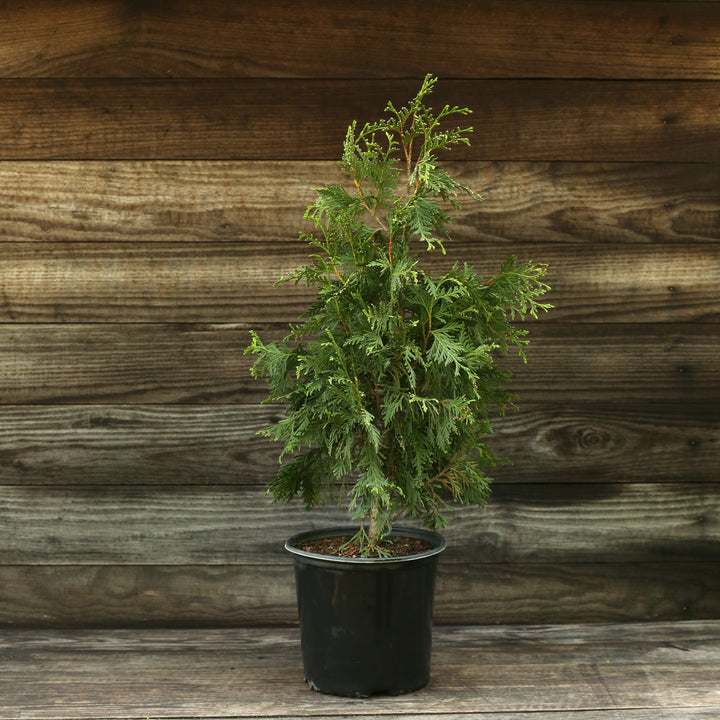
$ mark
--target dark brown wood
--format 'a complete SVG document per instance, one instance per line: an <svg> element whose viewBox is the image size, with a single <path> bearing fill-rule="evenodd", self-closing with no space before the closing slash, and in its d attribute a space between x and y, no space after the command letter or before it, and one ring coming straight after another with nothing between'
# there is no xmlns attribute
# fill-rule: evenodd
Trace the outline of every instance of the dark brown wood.
<svg viewBox="0 0 720 720"><path fill-rule="evenodd" d="M154 403L217 403L261 400L262 392L248 390L250 360L242 354L249 340L248 325L203 325L131 324L45 325L0 325L0 347L6 360L0 368L0 398L7 404L54 404L147 402Z"/></svg>
<svg viewBox="0 0 720 720"><path fill-rule="evenodd" d="M267 387L250 377L251 356L243 355L252 325L242 324L66 324L0 324L0 350L4 359L0 369L0 404L51 404L178 403L190 404L256 402L267 397ZM720 369L716 361L718 329L717 324L541 323L532 325L527 366L514 356L503 362L516 372L512 385L524 403L574 404L631 402L637 407L648 402L708 405L720 398ZM286 327L260 331L265 341L284 336Z"/></svg>
<svg viewBox="0 0 720 720"><path fill-rule="evenodd" d="M0 565L0 627L92 628L217 627L296 623L297 615L293 570L288 557L285 563L260 565ZM437 624L509 624L709 619L716 618L720 609L720 562L709 562L529 563L481 563L470 558L462 563L440 561L436 586L434 619Z"/></svg>
<svg viewBox="0 0 720 720"><path fill-rule="evenodd" d="M338 158L349 122L376 119L389 100L401 105L414 95L419 85L415 80L370 81L354 80L88 80L7 80L0 82L0 159L232 159L301 160ZM447 80L438 88L433 104L462 104L474 110L476 130L473 147L455 152L454 159L519 160L714 162L720 161L720 85L706 81Z"/></svg>
<svg viewBox="0 0 720 720"><path fill-rule="evenodd" d="M249 377L250 357L242 356L250 327L276 339L309 299L305 288L276 288L271 282L304 259L297 233L314 187L341 179L336 164L348 122L378 117L387 100L407 102L428 70L442 77L432 102L472 106L473 146L447 157L460 177L487 198L459 213L455 243L434 268L465 258L489 274L507 254L549 262L555 312L532 325L528 367L508 359L523 411L498 420L494 447L516 463L499 469L487 511L457 510L438 581L437 617L441 622L506 623L714 618L720 617L718 282L720 275L720 66L717 61L720 2L586 0L428 0L403 11L375 0L352 6L313 0L286 2L39 0L30 6L0 2L0 624L4 626L222 626L295 621L291 567L281 543L291 529L341 520L343 514L271 506L263 490L276 469L277 448L253 433L282 410L257 404L266 389ZM156 635L149 649L135 635L27 637L27 646L0 639L0 717L299 716L415 716L604 720L715 719L720 705L716 627L646 627L446 632L438 656L443 671L426 695L363 706L313 696L287 678L298 669L297 645L286 634L210 635L199 649L189 635Z"/></svg>
<svg viewBox="0 0 720 720"><path fill-rule="evenodd" d="M431 683L424 691L397 697L362 700L332 697L311 692L303 682L297 629L187 630L69 632L3 632L0 636L4 657L1 673L4 701L0 718L34 718L220 717L333 718L387 717L491 718L495 720L553 720L569 714L582 720L708 719L720 709L719 630L717 621L675 624L582 626L509 628L452 628L436 630Z"/></svg>
<svg viewBox="0 0 720 720"><path fill-rule="evenodd" d="M491 473L497 482L547 483L640 481L661 482L673 481L714 482L717 477L720 423L713 405L692 404L681 408L675 403L665 406L648 401L630 405L619 400L610 407L597 407L591 404L576 410L570 402L559 407L551 403L532 407L521 401L519 411L510 413L494 422L495 433L489 442L500 456L509 458L512 464L493 469Z"/></svg>
<svg viewBox="0 0 720 720"><path fill-rule="evenodd" d="M0 272L4 280L0 320L15 322L38 321L232 322L240 317L262 322L295 319L311 296L300 288L277 289L273 281L305 260L308 248L296 238L305 205L314 199L313 186L342 180L334 163L225 163L221 162L99 163L10 163L0 167L5 183L0 220L7 225L10 242L0 244ZM720 222L717 188L720 177L717 165L626 165L455 163L453 168L465 182L485 192L486 202L461 212L447 258L436 253L429 264L439 270L455 259L467 260L489 275L508 254L548 261L555 308L549 320L636 321L717 320L716 292Z"/></svg>
<svg viewBox="0 0 720 720"><path fill-rule="evenodd" d="M0 475L4 485L210 485L265 484L277 473L280 445L258 436L257 431L283 416L281 406L230 405L123 405L61 406L0 406ZM720 426L715 403L678 410L677 405L619 404L613 408L551 404L535 406L522 402L520 409L496 420L490 444L499 455L513 462L490 471L498 483L625 482L716 482L720 456Z"/></svg>
<svg viewBox="0 0 720 720"><path fill-rule="evenodd" d="M446 77L566 77L719 79L715 31L720 23L720 7L710 2L573 2L566 0L482 0L470 6L459 0L431 1L405 6L400 13L386 3L373 0L349 7L313 0L293 3L291 13L281 0L252 4L194 0L174 1L171 7L155 2L129 4L120 0L69 3L58 0L45 0L28 7L11 5L5 9L0 37L0 75L16 77L325 77L350 78L421 77L429 70Z"/></svg>
<svg viewBox="0 0 720 720"><path fill-rule="evenodd" d="M598 403L615 404L623 399L644 405L668 401L700 410L707 400L716 398L720 385L714 380L717 337L714 325L630 324L602 324L540 323L530 329L530 347L527 352L527 366L518 360L508 361L507 366L516 373L511 385L525 402L555 403L561 397L566 398L562 402Z"/></svg>
<svg viewBox="0 0 720 720"><path fill-rule="evenodd" d="M0 276L4 277L0 322L161 322L226 323L240 320L256 324L296 321L316 296L311 287L289 284L279 288L275 282L308 261L309 246L299 240L266 244L256 242L220 243L0 243ZM519 242L491 247L484 243L457 238L444 257L438 252L425 259L424 266L435 273L447 271L453 262L469 262L483 277L491 277L511 253L520 261L537 260L548 264L554 311L546 319L550 322L717 322L720 318L720 299L717 292L720 262L720 244L700 243L677 246L642 244L598 244L579 252L575 246Z"/></svg>
<svg viewBox="0 0 720 720"><path fill-rule="evenodd" d="M263 487L193 486L128 486L32 487L4 486L2 490L0 553L7 564L52 564L183 565L267 564L285 561L282 545L290 530L348 524L347 512L332 506L307 512L299 504L272 504ZM720 539L720 488L718 484L658 483L595 484L581 482L575 484L498 485L486 509L461 507L447 512L453 521L445 533L448 539L447 561L595 563L602 562L716 561Z"/></svg>
<svg viewBox="0 0 720 720"><path fill-rule="evenodd" d="M568 623L575 622L624 622L657 620L716 619L720 608L720 563L717 559L706 562L677 562L670 560L657 562L539 563L529 562L507 563L477 563L470 558L464 563L439 563L436 590L435 615L436 623L486 624Z"/></svg>
<svg viewBox="0 0 720 720"><path fill-rule="evenodd" d="M65 161L0 162L0 218L5 242L59 243L116 242L262 243L269 254L297 239L298 231L312 229L302 218L306 207L316 199L314 188L347 180L334 161L293 162L231 161L135 161L131 162ZM679 247L697 243L717 245L720 237L720 165L711 163L603 163L450 161L445 164L451 174L484 196L482 204L465 201L452 231L459 239L489 247L496 245L511 251L516 243L571 244L578 255L607 247L617 250L617 244L659 244Z"/></svg>
<svg viewBox="0 0 720 720"><path fill-rule="evenodd" d="M66 406L0 406L0 476L5 484L77 485L230 484L255 484L268 482L277 471L279 447L256 433L281 417L281 408L251 405L145 406L124 405Z"/></svg>

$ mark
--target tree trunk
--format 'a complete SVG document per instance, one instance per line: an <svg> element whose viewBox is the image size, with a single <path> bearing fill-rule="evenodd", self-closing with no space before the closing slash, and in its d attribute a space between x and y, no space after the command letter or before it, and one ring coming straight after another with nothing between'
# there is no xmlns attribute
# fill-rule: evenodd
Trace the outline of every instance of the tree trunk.
<svg viewBox="0 0 720 720"><path fill-rule="evenodd" d="M372 500L370 515L370 522L368 536L371 547L375 547L379 538L380 530L380 509L378 497L374 496Z"/></svg>

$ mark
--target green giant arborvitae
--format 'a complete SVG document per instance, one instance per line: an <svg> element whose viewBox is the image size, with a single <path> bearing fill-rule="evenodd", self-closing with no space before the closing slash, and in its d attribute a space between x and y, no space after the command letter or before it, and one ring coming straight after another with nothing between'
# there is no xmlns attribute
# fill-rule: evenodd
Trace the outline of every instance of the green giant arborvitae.
<svg viewBox="0 0 720 720"><path fill-rule="evenodd" d="M270 489L277 501L300 496L308 508L326 501L339 485L349 493L349 508L359 527L357 539L369 555L401 515L420 518L429 529L444 527L446 502L483 505L490 491L485 469L498 461L484 440L491 432L491 419L515 399L506 389L510 373L495 366L496 357L515 345L522 356L526 332L512 324L551 306L537 301L549 288L542 280L547 266L508 259L493 277L481 278L468 265L455 265L449 272L435 277L423 268L421 256L448 241L449 210L458 209L457 196L480 200L470 189L452 178L438 162L437 154L467 141L471 128L446 129L448 117L468 115L469 109L445 106L436 116L424 103L436 80L428 75L416 97L405 107L386 106L387 118L358 128L355 122L348 128L340 164L348 177L347 186L335 185L318 189L316 201L305 211L315 230L300 237L313 248L309 263L284 280L307 283L318 291L314 301L283 342L265 343L254 333L248 351L258 354L252 373L269 381L269 402L283 402L287 408L284 418L262 432L284 444L280 470Z"/></svg>

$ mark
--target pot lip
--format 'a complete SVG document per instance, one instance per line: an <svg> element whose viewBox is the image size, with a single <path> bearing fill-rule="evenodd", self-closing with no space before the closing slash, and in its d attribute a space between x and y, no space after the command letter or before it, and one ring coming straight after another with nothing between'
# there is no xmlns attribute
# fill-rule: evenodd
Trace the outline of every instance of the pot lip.
<svg viewBox="0 0 720 720"><path fill-rule="evenodd" d="M433 557L440 554L446 547L446 539L438 533L425 529L399 526L392 529L390 536L404 535L429 542L434 545L429 551L404 556L380 558L352 558L329 555L303 550L295 546L300 542L328 537L335 537L339 535L354 535L357 531L357 526L334 526L299 532L286 540L284 546L287 551L297 557L301 557L317 561L344 564L371 565L379 565L400 564Z"/></svg>

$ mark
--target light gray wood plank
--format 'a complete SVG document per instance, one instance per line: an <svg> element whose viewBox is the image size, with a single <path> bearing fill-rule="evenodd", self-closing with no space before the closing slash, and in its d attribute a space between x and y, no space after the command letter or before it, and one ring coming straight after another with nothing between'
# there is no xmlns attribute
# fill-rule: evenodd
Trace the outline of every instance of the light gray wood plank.
<svg viewBox="0 0 720 720"><path fill-rule="evenodd" d="M245 486L163 486L33 487L4 486L0 495L0 557L4 564L132 564L264 564L285 561L282 545L287 536L302 529L350 523L346 512L332 506L305 512L300 503L274 504L265 494L265 489ZM580 482L574 485L498 485L486 509L460 507L451 511L452 522L445 532L448 539L447 561L530 562L706 561L717 561L720 542L720 486L716 484L592 484Z"/></svg>
<svg viewBox="0 0 720 720"><path fill-rule="evenodd" d="M294 574L288 557L284 564L171 566L167 565L0 565L0 627L60 628L219 627L297 623ZM712 619L720 615L720 561L697 562L541 563L481 563L469 558L463 563L447 562L443 558L438 567L434 616L436 624L509 624Z"/></svg>
<svg viewBox="0 0 720 720"><path fill-rule="evenodd" d="M572 711L572 720L716 720L717 710L710 708L676 708L668 709L634 710L606 710ZM431 717L436 720L568 720L568 711L552 712L539 712L535 711L506 713L502 712L469 712L455 713L434 710ZM372 715L378 720L396 720L401 717L405 720L427 720L428 714L402 713L403 714ZM337 718L344 720L363 720L367 715L348 714L343 711L341 715L312 715L313 720L331 720ZM281 717L285 720L300 720L305 716L295 715L257 716L257 720L269 720L273 718Z"/></svg>
<svg viewBox="0 0 720 720"><path fill-rule="evenodd" d="M506 639L498 629L471 629L459 648L451 633L437 632L431 684L423 691L400 697L357 700L324 696L310 692L302 681L297 634L287 630L197 631L105 632L87 636L68 633L1 633L5 658L1 675L6 686L5 705L0 717L53 718L60 712L80 718L143 716L198 717L296 716L365 714L369 715L477 712L480 702L486 714L507 713L640 710L678 708L720 708L717 622L694 626L676 634L673 648L665 640L643 641L641 632L632 644L635 626L605 626L603 634L572 625L544 636L530 629L511 631ZM547 650L560 644L573 652L543 653L544 662L537 662L538 645ZM692 635L700 631L709 636L696 656ZM282 693L271 690L282 685Z"/></svg>

